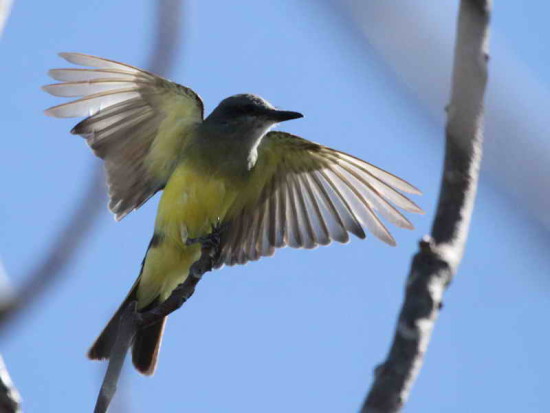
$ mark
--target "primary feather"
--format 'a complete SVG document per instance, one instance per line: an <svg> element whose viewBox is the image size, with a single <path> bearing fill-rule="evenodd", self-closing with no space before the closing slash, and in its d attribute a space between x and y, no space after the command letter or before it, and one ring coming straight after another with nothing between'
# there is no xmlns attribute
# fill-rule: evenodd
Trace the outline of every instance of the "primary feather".
<svg viewBox="0 0 550 413"><path fill-rule="evenodd" d="M105 160L110 200L109 207L118 221L140 206L165 185L176 165L180 152L184 150L187 135L203 120L203 105L198 95L190 89L135 67L106 59L78 53L60 53L61 57L74 64L91 67L95 69L54 69L49 72L51 77L64 83L44 86L44 90L56 96L81 98L47 109L45 114L56 117L87 117L73 128L72 132L84 137L96 155Z"/></svg>
<svg viewBox="0 0 550 413"><path fill-rule="evenodd" d="M403 209L409 212L422 213L420 208L397 190L416 194L421 193L418 189L394 175L348 154L317 144L284 132L269 132L263 139L258 149L258 160L251 175L251 185L261 188L256 198L248 202L230 223L224 234L221 257L218 266L240 264L274 254L275 248L286 246L297 248L313 248L319 245L328 245L331 241L348 242L350 232L360 238L365 238L364 228L389 245L395 245L395 240L377 215L402 228L412 229L413 225L396 207Z"/></svg>

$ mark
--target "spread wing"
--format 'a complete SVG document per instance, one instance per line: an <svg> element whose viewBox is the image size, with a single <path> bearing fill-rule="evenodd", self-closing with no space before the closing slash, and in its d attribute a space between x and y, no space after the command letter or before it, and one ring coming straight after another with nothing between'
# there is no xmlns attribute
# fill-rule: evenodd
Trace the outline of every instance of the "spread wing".
<svg viewBox="0 0 550 413"><path fill-rule="evenodd" d="M61 83L44 86L44 90L55 96L70 97L81 97L76 100L47 109L45 114L56 117L88 117L75 126L71 132L84 137L94 153L104 161L108 181L110 201L109 207L118 220L139 207L165 185L174 168L180 152L184 149L187 131L203 119L203 104L198 95L190 89L135 67L94 56L76 53L60 53L61 57L74 64L92 68L53 69L48 72L50 76Z"/></svg>
<svg viewBox="0 0 550 413"><path fill-rule="evenodd" d="M365 239L365 228L387 244L395 245L395 240L381 221L380 217L402 228L413 229L412 225L397 208L410 212L423 213L419 207L399 191L420 194L418 189L394 175L348 154L323 146L283 132L270 132L264 138L258 149L258 158L251 180L251 185L257 188L257 195L254 202L243 202L243 207L234 213L235 218L230 221L222 233L222 248L218 266L240 264L273 254L276 248L287 246L298 248L313 248L319 245L328 245L332 240L344 243L349 240L349 233Z"/></svg>

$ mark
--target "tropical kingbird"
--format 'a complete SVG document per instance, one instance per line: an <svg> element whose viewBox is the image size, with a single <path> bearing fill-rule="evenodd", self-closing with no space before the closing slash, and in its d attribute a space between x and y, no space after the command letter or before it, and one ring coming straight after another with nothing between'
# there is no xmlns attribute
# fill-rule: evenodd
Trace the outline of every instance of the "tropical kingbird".
<svg viewBox="0 0 550 413"><path fill-rule="evenodd" d="M186 280L191 265L201 256L201 246L187 241L207 237L218 223L222 224L219 260L215 266L241 264L274 254L278 247L311 248L335 241L346 243L350 233L365 239L364 227L387 244L395 245L395 241L377 215L400 227L412 229L412 225L397 208L421 214L421 209L400 192L421 194L416 188L398 177L353 156L284 132L268 131L277 123L302 117L301 113L279 110L257 95L241 94L226 98L204 120L202 100L194 91L141 69L106 59L78 53L60 53L61 57L71 63L91 68L52 69L48 75L62 83L45 86L44 90L56 96L81 98L48 109L45 114L56 117L87 117L72 129L71 133L83 136L95 154L104 160L110 200L109 207L118 221L139 207L160 190L164 190L159 204L154 233L146 253L139 276L123 304L94 343L88 354L91 359L109 359L118 328L120 312L130 300L136 300L139 312L150 309L167 298L178 284ZM135 367L146 375L155 371L165 320L139 331L133 343L132 357Z"/></svg>

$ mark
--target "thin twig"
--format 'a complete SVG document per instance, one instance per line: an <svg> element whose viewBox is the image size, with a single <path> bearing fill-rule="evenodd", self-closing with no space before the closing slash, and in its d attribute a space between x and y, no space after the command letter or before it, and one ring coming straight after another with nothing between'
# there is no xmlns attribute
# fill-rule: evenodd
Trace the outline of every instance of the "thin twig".
<svg viewBox="0 0 550 413"><path fill-rule="evenodd" d="M442 302L443 293L453 278L463 255L476 193L482 149L483 113L483 99L487 81L488 37L491 4L491 0L462 0L459 11L453 73L453 82L447 122L445 161L439 201L431 237L427 236L420 243L420 250L414 257L408 278L404 302L400 313L392 346L386 360L376 368L374 382L361 410L364 413L400 411L406 401L416 377L420 370Z"/></svg>
<svg viewBox="0 0 550 413"><path fill-rule="evenodd" d="M99 393L94 411L94 413L99 413L106 412L113 397L116 392L118 382L125 358L129 348L138 329L136 315L136 302L132 301L124 310L121 316L121 320L115 343L113 347L107 370Z"/></svg>
<svg viewBox="0 0 550 413"><path fill-rule="evenodd" d="M122 313L116 340L110 356L107 370L97 400L94 413L102 413L106 412L117 389L117 385L126 355L136 334L140 330L158 322L168 315L182 306L193 294L196 286L201 279L203 274L211 270L219 253L219 235L215 233L211 235L218 242L203 244L201 258L191 266L188 276L185 281L177 286L166 300L156 307L146 312L141 313L136 311L136 301L130 302Z"/></svg>

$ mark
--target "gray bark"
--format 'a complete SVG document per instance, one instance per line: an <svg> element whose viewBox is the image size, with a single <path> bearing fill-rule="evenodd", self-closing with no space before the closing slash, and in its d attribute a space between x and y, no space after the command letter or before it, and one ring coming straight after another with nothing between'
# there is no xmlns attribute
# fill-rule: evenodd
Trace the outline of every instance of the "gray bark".
<svg viewBox="0 0 550 413"><path fill-rule="evenodd" d="M455 275L464 251L477 188L482 149L483 123L483 100L487 81L488 35L491 0L462 0L459 11L453 73L453 81L447 121L445 159L440 195L431 235L425 237L420 243L420 249L413 260L407 282L404 302L399 317L392 345L386 360L376 368L374 381L361 411L366 413L399 411L407 400L414 382L422 366L433 329L442 305L443 294Z"/></svg>

